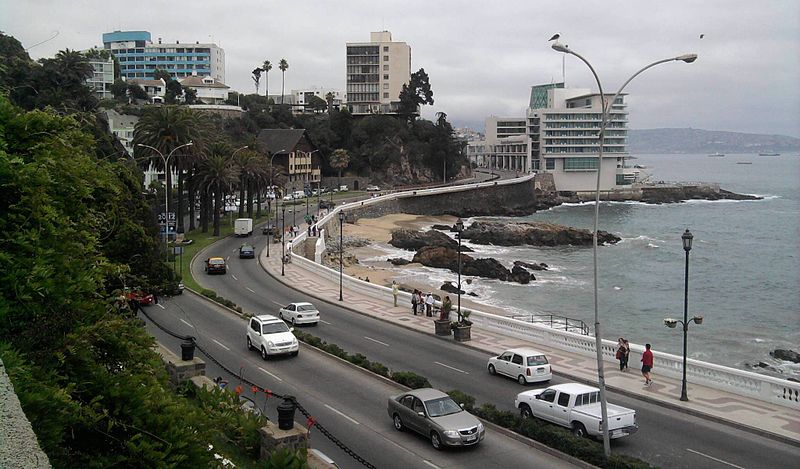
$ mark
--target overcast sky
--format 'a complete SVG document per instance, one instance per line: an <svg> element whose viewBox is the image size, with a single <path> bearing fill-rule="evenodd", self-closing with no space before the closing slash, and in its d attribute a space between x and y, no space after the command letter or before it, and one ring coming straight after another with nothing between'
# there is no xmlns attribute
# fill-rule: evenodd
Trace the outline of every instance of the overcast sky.
<svg viewBox="0 0 800 469"><path fill-rule="evenodd" d="M412 71L423 67L430 77L436 105L424 107L423 115L431 119L436 112L445 112L452 123L481 129L485 116L524 116L531 85L561 81L563 55L552 50L547 40L555 33L560 33L562 42L589 60L596 69L606 92L612 93L633 73L651 62L689 52L700 54L695 64L668 63L643 73L628 86L631 129L675 127L790 135L800 138L800 0L609 1L453 1L407 0L396 2L360 0L279 1L197 0L188 1L0 0L0 29L21 41L33 58L48 57L65 48L84 49L102 45L101 34L115 30L146 30L168 42L214 42L226 50L226 82L235 90L254 92L250 71L267 59L275 64L283 57L289 62L285 90L316 86L345 89L345 42L367 42L371 31L390 30L394 40L408 43L412 49ZM566 56L566 86L597 88L587 67L574 56ZM271 93L280 93L280 73L275 66L269 77Z"/></svg>

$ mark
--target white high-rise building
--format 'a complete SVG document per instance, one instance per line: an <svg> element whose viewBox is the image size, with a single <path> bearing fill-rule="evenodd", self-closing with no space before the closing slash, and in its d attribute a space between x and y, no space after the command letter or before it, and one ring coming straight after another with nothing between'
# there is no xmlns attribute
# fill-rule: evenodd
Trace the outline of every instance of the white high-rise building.
<svg viewBox="0 0 800 469"><path fill-rule="evenodd" d="M346 57L347 77L346 84L347 102L350 112L355 115L397 113L400 93L404 84L409 82L411 74L411 47L404 42L393 42L390 31L383 31L370 33L370 42L346 44Z"/></svg>

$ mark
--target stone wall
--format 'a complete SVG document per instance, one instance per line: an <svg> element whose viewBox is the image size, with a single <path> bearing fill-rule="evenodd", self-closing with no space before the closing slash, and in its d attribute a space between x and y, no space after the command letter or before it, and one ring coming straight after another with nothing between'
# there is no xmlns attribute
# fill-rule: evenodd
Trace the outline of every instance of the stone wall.
<svg viewBox="0 0 800 469"><path fill-rule="evenodd" d="M43 469L52 467L47 456L39 446L37 438L30 424L21 407L20 402L15 393L14 388L6 372L4 363L0 359L0 468L7 469Z"/></svg>

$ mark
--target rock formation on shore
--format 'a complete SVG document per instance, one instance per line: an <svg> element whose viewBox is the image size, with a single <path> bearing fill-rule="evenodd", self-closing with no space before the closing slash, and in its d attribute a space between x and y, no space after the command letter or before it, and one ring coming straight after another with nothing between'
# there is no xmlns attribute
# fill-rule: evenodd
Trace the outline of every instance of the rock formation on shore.
<svg viewBox="0 0 800 469"><path fill-rule="evenodd" d="M403 229L392 230L389 244L398 248L410 250L418 250L423 247L430 246L437 246L449 248L458 251L458 242L443 233L436 230L430 230L422 232L418 231ZM471 252L474 250L462 245L462 252Z"/></svg>
<svg viewBox="0 0 800 469"><path fill-rule="evenodd" d="M490 222L475 222L462 232L463 238L477 244L489 244L503 246L533 245L538 246L559 246L563 245L582 246L592 246L592 233L588 230L574 228L550 223L540 222L512 223ZM601 230L598 234L598 244L613 244L619 242L621 238Z"/></svg>
<svg viewBox="0 0 800 469"><path fill-rule="evenodd" d="M697 186L681 185L676 187L656 187L650 188L646 187L642 189L642 193L641 202L652 204L677 203L695 199L702 200L721 200L725 199L736 200L761 200L763 197L735 193L721 189L716 189L712 186Z"/></svg>
<svg viewBox="0 0 800 469"><path fill-rule="evenodd" d="M781 349L777 349L769 353L773 358L785 361L796 363L800 363L800 353L790 350Z"/></svg>
<svg viewBox="0 0 800 469"><path fill-rule="evenodd" d="M530 282L533 276L525 269L516 265L512 271L507 268L494 258L480 258L476 259L466 254L461 254L461 274L465 276L476 276L526 284ZM447 269L453 272L458 272L458 251L452 248L439 246L425 246L418 250L412 261L430 267Z"/></svg>

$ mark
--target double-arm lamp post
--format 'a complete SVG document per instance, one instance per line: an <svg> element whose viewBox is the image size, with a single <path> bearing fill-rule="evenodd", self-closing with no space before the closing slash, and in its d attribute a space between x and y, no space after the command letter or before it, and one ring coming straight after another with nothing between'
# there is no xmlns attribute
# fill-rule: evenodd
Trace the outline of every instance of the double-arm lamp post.
<svg viewBox="0 0 800 469"><path fill-rule="evenodd" d="M682 236L683 248L685 252L685 277L684 312L683 320L668 318L664 318L664 325L670 328L675 328L679 322L683 329L683 353L682 376L682 389L680 399L682 401L688 401L686 373L687 365L687 336L689 324L693 322L697 324L702 324L703 320L703 316L695 316L690 320L688 317L688 286L689 264L689 253L692 248L693 235L687 228Z"/></svg>
<svg viewBox="0 0 800 469"><path fill-rule="evenodd" d="M271 209L269 199L268 200L268 218L267 225L268 229L267 236L267 257L271 256L270 255L270 237L273 235L269 234L277 230L277 222L279 206L278 201L278 196L273 184L273 174L274 176L273 160L275 156L281 153L285 153L287 150L280 150L272 154L270 158L269 168L270 174L270 190L275 200L276 209L275 218L270 231L269 228L270 224L269 220L269 216Z"/></svg>
<svg viewBox="0 0 800 469"><path fill-rule="evenodd" d="M600 94L601 106L601 122L599 134L599 142L595 199L593 242L593 266L595 338L596 356L598 372L598 384L601 404L603 439L604 452L606 457L610 457L610 443L607 423L608 419L602 352L602 341L601 326L599 318L598 293L598 278L597 255L599 207L601 173L605 131L611 110L614 103L624 89L633 79L646 70L660 64L675 61L691 63L697 59L697 54L687 54L657 61L642 68L625 81L611 100L607 102L598 76L588 60L565 45L558 42L559 35L555 35L550 39L556 41L551 45L554 50L575 56L587 65L595 79Z"/></svg>
<svg viewBox="0 0 800 469"><path fill-rule="evenodd" d="M461 301L460 303L461 295L461 271L462 233L464 227L464 223L460 217L456 222L455 226L457 231L458 241L458 268L457 291L457 318L460 323L461 321Z"/></svg>
<svg viewBox="0 0 800 469"><path fill-rule="evenodd" d="M168 204L169 202L169 194L171 190L167 183L169 179L169 163L171 158L176 151L181 148L192 146L194 142L188 142L188 143L180 145L174 149L165 157L161 151L154 147L149 145L139 143L137 146L149 149L156 152L161 158L164 164L165 176L165 198L164 231L165 256L168 260L168 242L169 214ZM183 196L179 193L179 197Z"/></svg>

